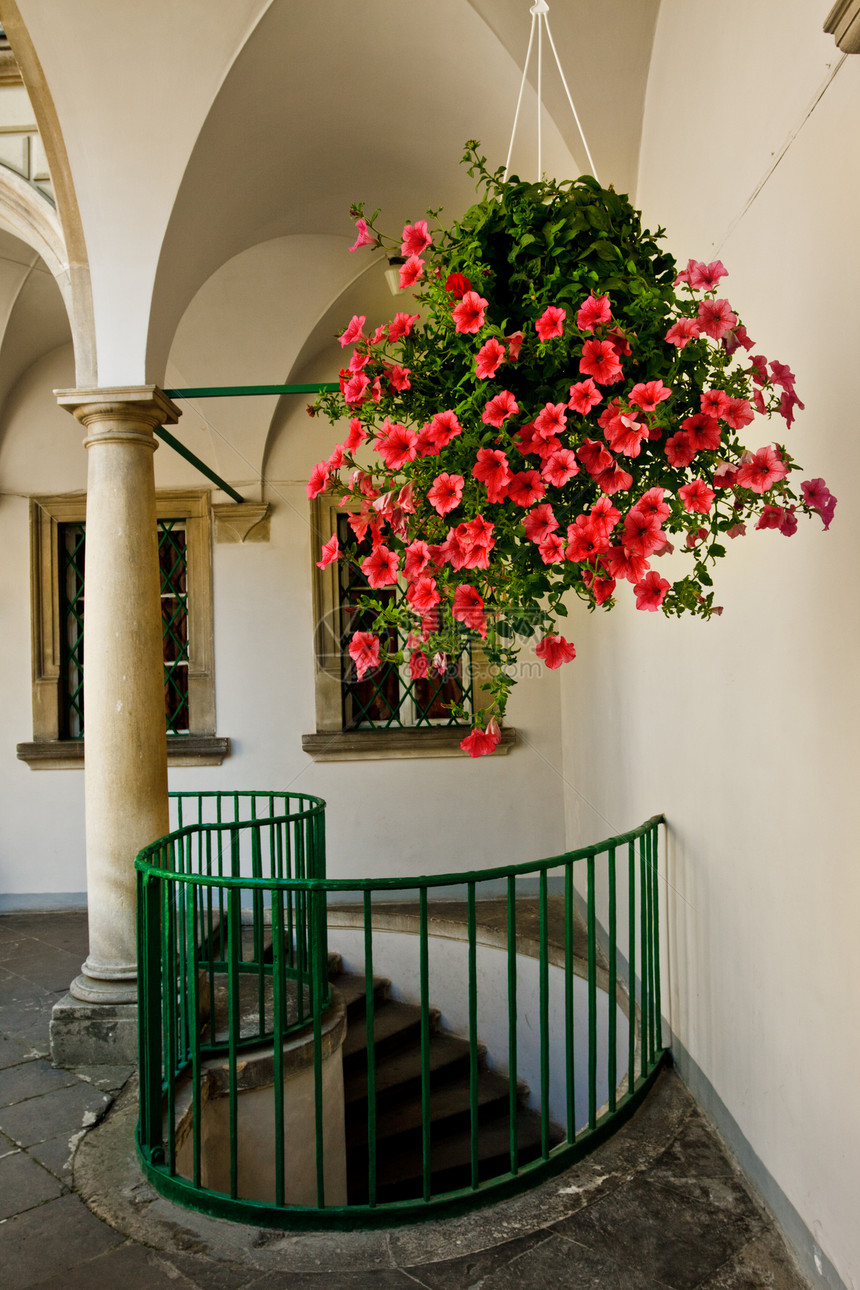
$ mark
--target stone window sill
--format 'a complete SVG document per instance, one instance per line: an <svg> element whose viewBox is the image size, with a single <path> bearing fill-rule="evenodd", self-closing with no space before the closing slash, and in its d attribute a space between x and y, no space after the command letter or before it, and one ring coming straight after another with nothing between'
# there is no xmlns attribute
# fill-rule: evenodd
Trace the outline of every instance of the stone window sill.
<svg viewBox="0 0 860 1290"><path fill-rule="evenodd" d="M84 769L85 740L41 740L17 744L17 757L35 770ZM167 736L168 767L189 766L220 765L230 753L230 738L211 735L190 735L186 736Z"/></svg>
<svg viewBox="0 0 860 1290"><path fill-rule="evenodd" d="M420 758L463 757L460 742L468 732L468 727L427 727L419 728L378 729L320 732L302 735L302 749L319 762ZM501 742L493 756L506 755L517 742L517 732L513 727L503 728Z"/></svg>

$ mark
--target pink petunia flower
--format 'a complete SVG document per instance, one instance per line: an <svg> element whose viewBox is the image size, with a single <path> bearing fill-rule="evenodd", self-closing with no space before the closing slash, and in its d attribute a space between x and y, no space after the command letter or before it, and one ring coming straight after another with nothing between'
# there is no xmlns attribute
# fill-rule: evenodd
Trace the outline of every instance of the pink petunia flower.
<svg viewBox="0 0 860 1290"><path fill-rule="evenodd" d="M573 562L578 562L591 560L608 549L607 536L595 522L592 517L580 514L567 529L568 545L565 558Z"/></svg>
<svg viewBox="0 0 860 1290"><path fill-rule="evenodd" d="M407 462L415 459L417 454L416 439L416 432L405 426L397 423L392 423L386 418L375 444L376 450L385 461L389 470L397 470Z"/></svg>
<svg viewBox="0 0 860 1290"><path fill-rule="evenodd" d="M545 503L536 507L525 516L522 523L527 539L537 544L541 543L553 532L558 529L559 524L549 504Z"/></svg>
<svg viewBox="0 0 860 1290"><path fill-rule="evenodd" d="M603 395L597 388L593 380L589 378L571 386L568 406L573 410L582 415L587 415L591 409L602 400Z"/></svg>
<svg viewBox="0 0 860 1290"><path fill-rule="evenodd" d="M358 340L362 340L366 339L362 331L363 326L366 321L366 316L360 316L354 315L344 332L339 337L340 343L342 348Z"/></svg>
<svg viewBox="0 0 860 1290"><path fill-rule="evenodd" d="M397 312L394 319L388 326L387 332L389 343L412 334L411 333L414 323L418 321L420 314L412 315L402 312Z"/></svg>
<svg viewBox="0 0 860 1290"><path fill-rule="evenodd" d="M687 418L681 423L682 431L688 435L691 447L696 452L703 450L716 450L720 447L721 433L719 422L713 417L700 412Z"/></svg>
<svg viewBox="0 0 860 1290"><path fill-rule="evenodd" d="M380 543L361 564L361 568L366 577L371 588L376 589L396 583L399 575L397 555Z"/></svg>
<svg viewBox="0 0 860 1290"><path fill-rule="evenodd" d="M453 273L448 276L445 285L445 290L457 299L461 299L468 292L472 290L472 285L469 279L461 273Z"/></svg>
<svg viewBox="0 0 860 1290"><path fill-rule="evenodd" d="M650 412L655 410L660 403L671 397L672 392L671 388L665 386L661 380L653 380L648 382L635 384L628 397L628 402L636 405L644 411Z"/></svg>
<svg viewBox="0 0 860 1290"><path fill-rule="evenodd" d="M487 402L482 413L482 422L500 429L507 417L515 415L519 412L519 407L512 393L507 390L503 390Z"/></svg>
<svg viewBox="0 0 860 1290"><path fill-rule="evenodd" d="M323 544L321 549L322 559L316 562L318 568L323 569L333 562L339 559L341 554L337 535L335 533L329 541Z"/></svg>
<svg viewBox="0 0 860 1290"><path fill-rule="evenodd" d="M749 457L738 467L737 480L738 486L748 488L757 493L762 494L774 484L785 477L788 471L779 454L773 446L765 446Z"/></svg>
<svg viewBox="0 0 860 1290"><path fill-rule="evenodd" d="M680 430L667 441L665 450L667 460L671 466L683 468L690 464L696 452L696 448L692 443L689 435L686 431Z"/></svg>
<svg viewBox="0 0 860 1290"><path fill-rule="evenodd" d="M366 400L370 382L369 378L362 372L357 372L345 384L343 388L344 401L351 406L358 406Z"/></svg>
<svg viewBox="0 0 860 1290"><path fill-rule="evenodd" d="M608 324L612 319L609 300L605 295L598 297L591 295L583 303L577 313L577 326L579 330L593 332L596 326Z"/></svg>
<svg viewBox="0 0 860 1290"><path fill-rule="evenodd" d="M563 562L566 554L566 544L564 539L559 533L551 533L538 546L539 553L544 564L550 564Z"/></svg>
<svg viewBox="0 0 860 1290"><path fill-rule="evenodd" d="M460 301L452 310L452 317L455 323L455 332L462 334L476 334L484 324L486 309L489 301L479 296L476 291L468 291L463 296Z"/></svg>
<svg viewBox="0 0 860 1290"><path fill-rule="evenodd" d="M422 251L432 244L432 238L429 233L426 219L413 224L408 224L404 227L402 235L401 254L408 257L420 255Z"/></svg>
<svg viewBox="0 0 860 1290"><path fill-rule="evenodd" d="M430 561L430 549L426 541L416 538L406 549L403 570L404 577L409 581L413 581L423 573Z"/></svg>
<svg viewBox="0 0 860 1290"><path fill-rule="evenodd" d="M461 622L472 630L478 631L482 637L486 638L487 630L484 617L484 603L483 599L475 588L467 583L456 588L451 611L453 618Z"/></svg>
<svg viewBox="0 0 860 1290"><path fill-rule="evenodd" d="M491 337L484 343L476 356L476 374L479 379L488 379L494 376L498 368L505 359L508 353L507 346L501 343L498 339Z"/></svg>
<svg viewBox="0 0 860 1290"><path fill-rule="evenodd" d="M794 391L796 378L787 365L785 365L775 360L769 364L771 370L773 383L780 386L785 390Z"/></svg>
<svg viewBox="0 0 860 1290"><path fill-rule="evenodd" d="M477 453L476 463L472 470L473 477L486 484L488 499L491 503L498 503L504 500L506 486L510 478L510 470L506 455L502 450L482 448Z"/></svg>
<svg viewBox="0 0 860 1290"><path fill-rule="evenodd" d="M545 664L549 669L554 670L575 658L576 652L574 645L560 635L548 635L536 644L535 653Z"/></svg>
<svg viewBox="0 0 860 1290"><path fill-rule="evenodd" d="M427 614L440 603L441 597L434 578L427 576L421 576L416 580L408 585L406 593L406 598L411 607L419 614Z"/></svg>
<svg viewBox="0 0 860 1290"><path fill-rule="evenodd" d="M716 493L702 479L695 479L679 488L678 493L686 512L707 514L711 509Z"/></svg>
<svg viewBox="0 0 860 1290"><path fill-rule="evenodd" d="M608 341L592 339L584 343L579 369L584 375L592 376L597 383L603 385L614 384L623 374L614 346Z"/></svg>
<svg viewBox="0 0 860 1290"><path fill-rule="evenodd" d="M573 477L580 472L574 451L564 448L558 448L544 458L541 469L541 474L544 479L555 487L562 487Z"/></svg>
<svg viewBox="0 0 860 1290"><path fill-rule="evenodd" d="M806 502L810 508L818 512L824 522L824 530L829 529L837 503L837 499L830 491L821 477L801 482L801 491Z"/></svg>
<svg viewBox="0 0 860 1290"><path fill-rule="evenodd" d="M633 476L616 462L611 466L602 471L595 477L595 481L602 492L608 495L613 495L621 491L626 491L632 486Z"/></svg>
<svg viewBox="0 0 860 1290"><path fill-rule="evenodd" d="M701 331L719 341L724 334L734 328L738 321L737 316L733 313L727 300L723 299L711 300L707 299L700 304L697 317Z"/></svg>
<svg viewBox="0 0 860 1290"><path fill-rule="evenodd" d="M355 664L358 679L361 680L368 671L376 668L380 661L380 641L378 636L368 632L355 632L350 642L348 651Z"/></svg>
<svg viewBox="0 0 860 1290"><path fill-rule="evenodd" d="M327 484L329 476L329 470L327 462L321 462L314 466L307 484L306 485L306 491L309 499L313 500L324 490Z"/></svg>
<svg viewBox="0 0 860 1290"><path fill-rule="evenodd" d="M554 404L548 402L536 418L534 424L539 438L545 441L562 433L566 425L566 404L562 403Z"/></svg>
<svg viewBox="0 0 860 1290"><path fill-rule="evenodd" d="M566 318L566 309L549 305L534 325L540 340L543 342L563 336L563 325Z"/></svg>
<svg viewBox="0 0 860 1290"><path fill-rule="evenodd" d="M630 514L635 513L655 519L659 525L671 515L671 509L664 500L666 490L658 486L647 490L631 509Z"/></svg>
<svg viewBox="0 0 860 1290"><path fill-rule="evenodd" d="M546 490L538 471L533 469L521 472L515 472L511 474L505 489L506 495L514 504L523 507L530 506L544 495Z"/></svg>
<svg viewBox="0 0 860 1290"><path fill-rule="evenodd" d="M427 496L431 504L440 516L456 508L462 497L465 479L459 475L452 475L442 472L436 479L428 491Z"/></svg>
<svg viewBox="0 0 860 1290"><path fill-rule="evenodd" d="M730 397L723 390L709 389L703 391L700 400L700 410L702 414L719 420L730 407L731 401Z"/></svg>
<svg viewBox="0 0 860 1290"><path fill-rule="evenodd" d="M425 262L418 255L412 254L399 268L399 286L401 290L411 287L420 279L424 272Z"/></svg>
<svg viewBox="0 0 860 1290"><path fill-rule="evenodd" d="M601 557L608 573L615 579L623 579L635 584L643 579L649 568L648 560L639 553L630 550L622 545L614 545Z"/></svg>
<svg viewBox="0 0 860 1290"><path fill-rule="evenodd" d="M621 516L621 512L615 507L608 497L604 496L597 500L591 509L590 514L591 521L603 536L607 538ZM653 489L649 492L661 491Z"/></svg>
<svg viewBox="0 0 860 1290"><path fill-rule="evenodd" d="M666 343L674 344L677 348L682 349L692 340L698 338L701 333L701 329L696 319L681 318L672 325L665 335Z"/></svg>
<svg viewBox="0 0 860 1290"><path fill-rule="evenodd" d="M411 388L410 375L410 370L400 365L395 365L388 371L388 378L391 388L398 392L402 392Z"/></svg>
<svg viewBox="0 0 860 1290"><path fill-rule="evenodd" d="M501 733L497 723L493 720L488 723L485 730L478 728L474 730L460 742L460 748L474 758L492 754L500 742L501 738Z"/></svg>
<svg viewBox="0 0 860 1290"><path fill-rule="evenodd" d="M702 290L709 291L714 289L719 281L729 273L720 260L708 263L690 261L688 265L689 276L688 281L693 290Z"/></svg>
<svg viewBox="0 0 860 1290"><path fill-rule="evenodd" d="M428 675L429 666L427 657L422 651L416 650L410 656L409 661L410 675L412 679L425 679Z"/></svg>
<svg viewBox="0 0 860 1290"><path fill-rule="evenodd" d="M803 410L805 405L798 397L793 389L791 390L784 390L780 398L779 411L781 416L785 419L787 426L790 427L794 419L794 408L798 407Z"/></svg>
<svg viewBox="0 0 860 1290"><path fill-rule="evenodd" d="M653 518L631 509L624 522L622 544L628 550L646 558L660 551L666 540L659 522Z"/></svg>
<svg viewBox="0 0 860 1290"><path fill-rule="evenodd" d="M576 450L576 454L580 461L591 476L595 477L613 464L613 457L605 445L597 441L585 439Z"/></svg>
<svg viewBox="0 0 860 1290"><path fill-rule="evenodd" d="M518 330L514 332L506 338L509 361L514 362L518 360L524 339L524 333Z"/></svg>
<svg viewBox="0 0 860 1290"><path fill-rule="evenodd" d="M742 398L733 398L729 400L729 405L722 414L722 418L732 429L739 430L752 423L754 416L752 409L748 401Z"/></svg>
<svg viewBox="0 0 860 1290"><path fill-rule="evenodd" d="M661 577L656 571L650 571L638 582L634 586L634 593L636 597L636 609L655 612L661 605L672 585Z"/></svg>
<svg viewBox="0 0 860 1290"><path fill-rule="evenodd" d="M353 252L363 246L375 246L379 244L378 241L369 230L366 222L363 218L359 218L356 222L356 228L358 232L358 236L355 244L348 249Z"/></svg>

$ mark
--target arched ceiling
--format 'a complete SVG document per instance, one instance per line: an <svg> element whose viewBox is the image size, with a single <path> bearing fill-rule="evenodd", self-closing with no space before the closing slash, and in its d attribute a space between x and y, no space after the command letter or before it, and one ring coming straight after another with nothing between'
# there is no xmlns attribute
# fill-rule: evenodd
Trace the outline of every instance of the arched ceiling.
<svg viewBox="0 0 860 1290"><path fill-rule="evenodd" d="M386 225L393 230L433 205L458 214L474 195L471 180L457 164L465 139L478 136L492 165L504 162L530 26L529 0L337 0L148 0L79 0L71 7L48 0L17 0L16 10L52 97L73 180L92 281L99 384L163 380L169 349L183 313L208 278L232 258L257 244L292 235L349 236L348 206L357 199L384 208ZM602 180L629 191L635 180L643 102L659 0L552 0L551 29ZM544 170L565 177L585 169L584 155L549 52L544 50ZM535 94L528 88L512 168L526 175L535 172Z"/></svg>
<svg viewBox="0 0 860 1290"><path fill-rule="evenodd" d="M8 395L23 373L45 354L71 341L71 328L61 292L52 274L43 260L30 246L0 228L0 420Z"/></svg>
<svg viewBox="0 0 860 1290"><path fill-rule="evenodd" d="M327 0L323 5L274 0L234 63L200 133L181 184L164 241L154 293L149 355L150 374L158 373L182 312L201 284L227 260L256 243L295 233L352 234L347 210L354 200L383 208L385 225L394 231L432 206L460 212L474 195L473 183L458 164L466 138L479 137L492 166L504 163L530 27L529 0L366 0L358 11L353 0ZM549 14L555 42L602 180L627 190L634 184L645 87L658 0L558 0ZM544 97L551 119L544 122L543 169L565 177L587 168L585 157L549 48L544 49ZM536 171L536 98L527 90L511 168L525 174Z"/></svg>

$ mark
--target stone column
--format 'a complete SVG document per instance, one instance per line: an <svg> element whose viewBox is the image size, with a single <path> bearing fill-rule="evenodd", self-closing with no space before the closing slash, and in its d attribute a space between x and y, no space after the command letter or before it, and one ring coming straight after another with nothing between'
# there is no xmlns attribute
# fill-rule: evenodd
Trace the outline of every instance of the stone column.
<svg viewBox="0 0 860 1290"><path fill-rule="evenodd" d="M56 391L58 401L85 427L88 456L84 632L85 774L89 954L66 999L56 1006L52 1023L52 1050L57 1061L133 1061L136 993L136 887L133 861L140 848L169 831L162 632L153 459L156 425L176 423L180 412L156 386ZM85 1034L93 1041L100 1032L109 1044L101 1057L88 1041L81 1052L77 1039ZM113 1021L126 1022L121 1038Z"/></svg>

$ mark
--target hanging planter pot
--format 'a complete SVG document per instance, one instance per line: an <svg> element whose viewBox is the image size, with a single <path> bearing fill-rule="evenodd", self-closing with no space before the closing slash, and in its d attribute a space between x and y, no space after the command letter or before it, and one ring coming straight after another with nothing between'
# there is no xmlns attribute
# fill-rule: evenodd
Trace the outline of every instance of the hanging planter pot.
<svg viewBox="0 0 860 1290"><path fill-rule="evenodd" d="M353 317L340 339L348 358L337 393L324 395L309 411L349 425L349 434L312 473L309 497L329 488L350 501L353 543L344 550L332 538L319 561L352 560L367 579L371 629L354 634L349 647L359 678L385 660L384 641L400 641L392 656L416 675L445 668L462 632L478 637L493 668L482 710L456 715L475 724L461 746L474 757L495 749L519 651L529 645L550 669L572 660L576 650L562 628L571 595L606 611L626 596L639 610L710 617L723 611L715 604L711 573L730 545L752 527L794 533L799 515L819 514L828 528L836 502L820 478L793 487L797 463L760 418L776 417L790 426L800 403L789 367L758 354L736 309L723 294L724 265L691 261L681 272L626 199L587 176L572 182L524 182L489 170L474 141L463 158L482 195L461 219L445 227L435 213L404 228L400 243L387 239L359 205L352 209L359 235L352 250L379 245L402 257L400 287L413 293L421 312L398 311L392 320L368 327L366 317ZM394 601L374 599L373 591L400 584L403 594Z"/></svg>

